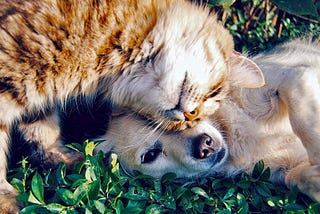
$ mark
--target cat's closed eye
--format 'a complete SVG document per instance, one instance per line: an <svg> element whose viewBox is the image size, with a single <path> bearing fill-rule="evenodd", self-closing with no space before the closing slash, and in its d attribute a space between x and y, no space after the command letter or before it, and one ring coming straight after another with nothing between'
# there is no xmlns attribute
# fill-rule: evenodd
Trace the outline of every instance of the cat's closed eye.
<svg viewBox="0 0 320 214"><path fill-rule="evenodd" d="M152 64L155 60L155 59L159 53L161 51L159 50L156 51L147 56L144 60L144 65L145 65L151 62Z"/></svg>
<svg viewBox="0 0 320 214"><path fill-rule="evenodd" d="M222 87L218 87L220 88L215 89L212 91L207 95L206 94L206 98L211 98L217 96L219 93L220 95L221 90L222 92Z"/></svg>

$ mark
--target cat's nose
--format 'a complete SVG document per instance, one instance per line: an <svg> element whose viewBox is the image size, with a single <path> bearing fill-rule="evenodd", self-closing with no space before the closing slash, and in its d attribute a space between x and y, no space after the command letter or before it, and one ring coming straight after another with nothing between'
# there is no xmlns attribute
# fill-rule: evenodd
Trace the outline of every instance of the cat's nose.
<svg viewBox="0 0 320 214"><path fill-rule="evenodd" d="M184 116L186 121L192 121L196 119L199 114L199 112L198 108L194 109L193 111L189 112L184 112Z"/></svg>

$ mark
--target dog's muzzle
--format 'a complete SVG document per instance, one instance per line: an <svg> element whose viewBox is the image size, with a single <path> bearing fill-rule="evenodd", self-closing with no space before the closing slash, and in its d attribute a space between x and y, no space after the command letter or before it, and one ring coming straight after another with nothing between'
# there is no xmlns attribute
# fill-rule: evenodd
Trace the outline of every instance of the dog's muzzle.
<svg viewBox="0 0 320 214"><path fill-rule="evenodd" d="M192 155L195 159L202 160L207 160L211 162L212 161L216 163L220 162L223 158L225 155L226 150L222 147L221 143L216 141L206 134L202 134L193 139L193 151Z"/></svg>

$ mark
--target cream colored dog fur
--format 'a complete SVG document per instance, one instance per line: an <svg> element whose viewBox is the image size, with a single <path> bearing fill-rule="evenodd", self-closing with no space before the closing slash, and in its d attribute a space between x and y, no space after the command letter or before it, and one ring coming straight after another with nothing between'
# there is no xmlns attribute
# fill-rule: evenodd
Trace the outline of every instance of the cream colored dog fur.
<svg viewBox="0 0 320 214"><path fill-rule="evenodd" d="M220 108L208 120L200 122L197 126L178 132L162 131L135 114L128 114L114 117L105 137L106 141L97 147L106 152L112 151L118 154L121 165L129 174L136 170L155 177L159 177L168 172L175 172L178 177L196 177L218 173L231 176L243 171L250 172L257 161L263 160L266 166L271 168L271 181L278 183L284 183L289 187L297 186L303 193L320 202L320 82L320 44L297 40L276 48L270 52L261 54L253 58L263 71L266 83L264 87L257 89L242 89L233 87L227 99L222 100Z"/></svg>

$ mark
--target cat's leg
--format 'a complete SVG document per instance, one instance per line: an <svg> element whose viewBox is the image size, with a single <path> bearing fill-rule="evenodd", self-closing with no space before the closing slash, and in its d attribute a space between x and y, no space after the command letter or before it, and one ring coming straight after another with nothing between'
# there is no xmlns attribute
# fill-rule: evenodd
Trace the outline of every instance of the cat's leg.
<svg viewBox="0 0 320 214"><path fill-rule="evenodd" d="M6 178L7 168L7 156L9 156L10 138L10 130L12 122L22 114L23 108L8 96L0 94L0 213L18 213L20 209L20 204L16 201L17 192L12 185L8 182Z"/></svg>
<svg viewBox="0 0 320 214"><path fill-rule="evenodd" d="M301 140L303 144L307 151L311 164L316 165L320 164L320 96L319 98L320 87L317 75L317 71L310 70L309 68L305 68L306 70L301 69L299 72L293 73L288 74L286 79L281 85L279 89L279 93L280 97L284 102L288 108L289 118L292 128L294 132Z"/></svg>
<svg viewBox="0 0 320 214"><path fill-rule="evenodd" d="M299 190L310 197L316 201L320 202L320 165L311 165L308 163L303 163L288 171L285 177L285 181L286 185L290 188L294 187L298 187Z"/></svg>
<svg viewBox="0 0 320 214"><path fill-rule="evenodd" d="M26 141L38 143L43 153L42 155L44 163L43 164L47 166L54 166L62 162L63 162L69 167L77 161L83 158L82 154L72 150L65 147L61 141L59 121L59 116L57 110L47 116L36 121L29 123L21 123L18 128L21 130Z"/></svg>
<svg viewBox="0 0 320 214"><path fill-rule="evenodd" d="M7 158L9 143L10 141L8 133L8 129L5 125L0 125L0 213L18 213L19 211L20 204L16 201L17 192L9 183L6 179L6 175L7 171L6 169L7 165Z"/></svg>

